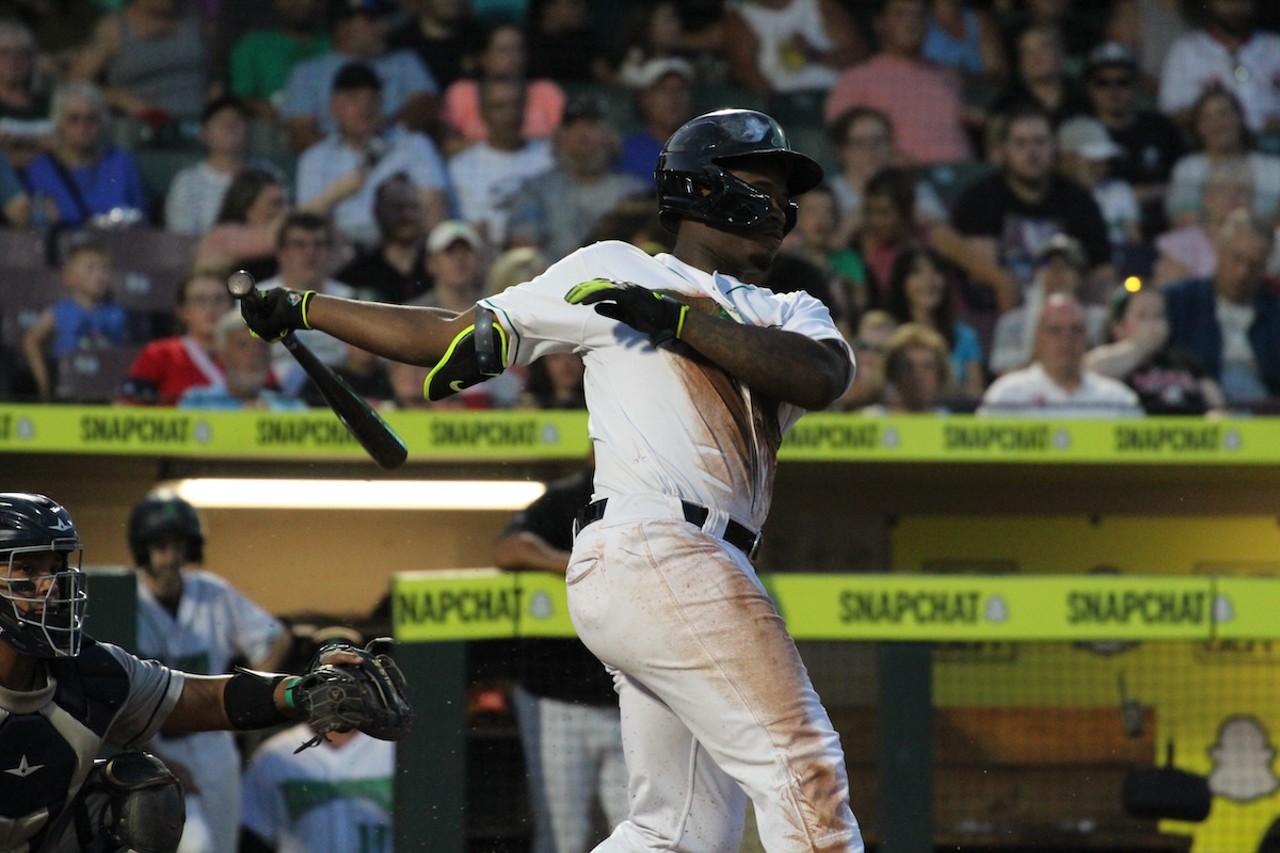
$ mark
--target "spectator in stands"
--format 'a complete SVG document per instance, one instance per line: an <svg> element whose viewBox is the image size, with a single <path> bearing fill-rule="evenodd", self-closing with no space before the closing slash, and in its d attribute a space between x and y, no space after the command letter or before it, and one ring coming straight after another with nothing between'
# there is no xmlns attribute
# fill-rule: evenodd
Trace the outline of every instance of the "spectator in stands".
<svg viewBox="0 0 1280 853"><path fill-rule="evenodd" d="M330 108L333 84L338 72L350 62L360 62L371 66L381 82L382 105L387 126L401 124L412 130L430 134L435 128L438 106L439 87L429 71L413 51L387 49L388 26L387 17L395 8L386 0L330 0L330 31L332 50L297 63L291 70L283 93L280 114L292 152L299 153L338 129Z"/></svg>
<svg viewBox="0 0 1280 853"><path fill-rule="evenodd" d="M525 392L522 396L522 405L545 410L585 410L584 369L582 358L578 353L555 353L543 357L529 365L524 385Z"/></svg>
<svg viewBox="0 0 1280 853"><path fill-rule="evenodd" d="M895 162L895 150L893 127L888 117L881 111L867 107L854 107L836 119L829 127L829 135L840 167L838 172L828 176L828 182L836 194L841 216L840 236L847 240L862 224L863 193L870 178ZM915 215L917 224L928 224L947 220L948 215L946 206L928 181L919 178L916 182Z"/></svg>
<svg viewBox="0 0 1280 853"><path fill-rule="evenodd" d="M359 190L345 196L332 207L333 222L344 236L357 243L373 243L379 234L373 212L375 190L386 178L399 173L407 174L418 192L425 231L443 219L447 211L447 178L444 163L431 140L426 135L397 126L383 133L382 82L368 64L353 62L343 66L334 77L330 104L335 130L303 152L297 167L297 193L301 204L341 194L354 173L360 176Z"/></svg>
<svg viewBox="0 0 1280 853"><path fill-rule="evenodd" d="M889 339L880 361L881 375L879 381L883 388L883 399L862 409L863 414L881 415L892 414L946 414L950 409L943 403L953 388L951 369L953 361L944 338L934 329L918 323L909 322L899 327Z"/></svg>
<svg viewBox="0 0 1280 853"><path fill-rule="evenodd" d="M819 267L828 278L830 295L838 310L833 310L833 319L844 333L852 337L852 327L848 324L867 307L869 300L867 292L867 270L859 254L851 248L848 242L840 239L839 230L840 225L834 193L828 184L821 184L797 199L796 225L784 240L783 249L794 253Z"/></svg>
<svg viewBox="0 0 1280 853"><path fill-rule="evenodd" d="M920 235L914 223L914 209L916 194L916 179L908 169L892 167L880 170L867 182L861 227L850 244L858 254L867 272L866 305L884 308L887 303L892 270L897 259L904 252L920 243Z"/></svg>
<svg viewBox="0 0 1280 853"><path fill-rule="evenodd" d="M542 78L572 83L609 82L613 75L605 48L606 38L593 27L589 17L587 0L529 0L526 21L529 78Z"/></svg>
<svg viewBox="0 0 1280 853"><path fill-rule="evenodd" d="M1202 25L1171 44L1160 78L1159 108L1182 123L1190 123L1193 105L1206 90L1213 87L1226 88L1241 104L1245 124L1254 134L1280 125L1280 96L1275 82L1280 76L1280 35L1259 30L1255 24L1255 0L1205 0Z"/></svg>
<svg viewBox="0 0 1280 853"><path fill-rule="evenodd" d="M1058 29L1051 25L1036 25L1023 30L1016 38L1016 72L1011 83L989 107L991 113L1010 113L1015 106L1028 101L1040 105L1048 115L1055 128L1068 117L1088 111L1089 103L1075 81L1068 75L1065 64L1066 58Z"/></svg>
<svg viewBox="0 0 1280 853"><path fill-rule="evenodd" d="M53 145L54 124L51 118L51 95L45 76L38 72L35 40L30 29L18 20L0 20L0 149L14 166L23 167L43 149Z"/></svg>
<svg viewBox="0 0 1280 853"><path fill-rule="evenodd" d="M130 368L122 390L122 401L135 404L174 405L180 396L190 388L222 382L222 370L214 358L214 329L219 318L233 307L233 301L226 289L226 276L222 270L195 269L177 287L176 317L180 331L178 335L148 342Z"/></svg>
<svg viewBox="0 0 1280 853"><path fill-rule="evenodd" d="M1089 268L1084 294L1094 290L1109 293L1116 277L1105 222L1089 191L1058 175L1054 167L1055 147L1050 118L1038 107L1030 105L1016 109L1010 116L1000 143L1004 163L1001 171L977 182L960 196L953 209L952 223L964 239L964 252L1012 274L1013 288L1009 279L982 279L978 282L992 288L998 308L1003 312L1018 305L1034 274L1036 253L1054 234L1065 233L1081 242ZM962 266L973 276L973 267L967 264Z"/></svg>
<svg viewBox="0 0 1280 853"><path fill-rule="evenodd" d="M1003 84L1009 76L1009 64L999 32L989 11L965 0L931 0L922 54L924 59L959 73L968 87Z"/></svg>
<svg viewBox="0 0 1280 853"><path fill-rule="evenodd" d="M1214 237L1235 210L1253 210L1254 183L1247 162L1237 159L1210 163L1203 183L1197 221L1174 228L1159 235L1154 242L1158 253L1151 281L1157 287L1188 278L1212 277L1217 267L1217 256Z"/></svg>
<svg viewBox="0 0 1280 853"><path fill-rule="evenodd" d="M1164 220L1163 201L1175 162L1186 152L1183 137L1178 127L1163 113L1141 106L1138 64L1133 54L1122 45L1112 42L1100 46L1090 53L1085 70L1086 91L1092 108L1091 112L1104 126L1121 151L1111 162L1112 175L1132 185L1143 213L1143 234L1149 236L1161 231Z"/></svg>
<svg viewBox="0 0 1280 853"><path fill-rule="evenodd" d="M328 277L333 265L335 230L328 217L305 211L296 211L288 214L279 228L277 242L278 276L258 283L259 289L266 290L279 287L300 291L310 290L341 297L353 297L354 288ZM297 397L308 377L284 347L274 347L273 352L273 370L283 393ZM344 364L347 356L346 345L321 331L301 330L295 333L321 361L333 367Z"/></svg>
<svg viewBox="0 0 1280 853"><path fill-rule="evenodd" d="M248 147L249 113L243 102L233 97L223 97L206 104L202 117L201 141L206 151L205 159L178 172L171 181L165 203L164 225L167 230L194 236L202 235L213 227L227 190L236 174L244 167Z"/></svg>
<svg viewBox="0 0 1280 853"><path fill-rule="evenodd" d="M272 354L269 344L252 334L244 323L237 308L232 308L217 320L214 327L213 352L222 374L220 380L209 384L190 387L179 396L176 407L186 409L225 410L258 409L277 411L305 410L306 404L297 398L285 396L270 387Z"/></svg>
<svg viewBox="0 0 1280 853"><path fill-rule="evenodd" d="M1197 221L1202 201L1202 189L1210 164L1225 161L1241 161L1248 167L1253 185L1253 210L1263 219L1274 220L1280 212L1280 157L1259 152L1255 148L1255 139L1247 127L1241 103L1234 95L1224 89L1214 88L1205 92L1193 105L1190 116L1190 128L1195 151L1178 160L1174 168L1168 192L1166 206L1170 224L1181 225Z"/></svg>
<svg viewBox="0 0 1280 853"><path fill-rule="evenodd" d="M1087 53L1101 41L1100 21L1089 8L1098 5L1090 0L1086 5L1070 0L1023 0L1019 3L997 5L1001 12L998 22L1008 57L1017 57L1017 38L1028 29L1042 26L1056 29L1060 34L1060 41L1069 65L1074 68L1080 67Z"/></svg>
<svg viewBox="0 0 1280 853"><path fill-rule="evenodd" d="M936 332L945 341L950 365L948 375L953 385L943 385L942 392L976 403L986 388L985 359L978 336L973 327L955 319L953 299L943 260L928 248L908 248L899 254L890 272L885 308L901 324L914 324Z"/></svg>
<svg viewBox="0 0 1280 853"><path fill-rule="evenodd" d="M443 90L447 91L447 87L467 74L473 66L482 47L485 30L472 14L468 0L400 0L400 6L410 16L391 32L388 43L392 49L406 49L415 52Z"/></svg>
<svg viewBox="0 0 1280 853"><path fill-rule="evenodd" d="M520 81L499 78L481 80L479 89L481 112L488 131L488 138L452 155L447 164L449 183L454 194L456 210L461 218L474 225L491 246L505 245L514 196L524 182L552 168L556 164L548 140L526 138L521 129L526 88Z"/></svg>
<svg viewBox="0 0 1280 853"><path fill-rule="evenodd" d="M839 0L745 0L726 7L724 20L726 56L732 78L736 84L750 91L766 95L789 95L803 93L824 93L833 86L841 70L866 57L867 47L853 15Z"/></svg>
<svg viewBox="0 0 1280 853"><path fill-rule="evenodd" d="M421 194L407 174L397 172L378 184L374 197L374 218L378 227L379 239L375 244L360 249L355 258L335 273L335 278L355 288L359 299L399 304L420 297L430 289L431 281L425 270L425 245L427 230L424 223Z"/></svg>
<svg viewBox="0 0 1280 853"><path fill-rule="evenodd" d="M242 170L232 179L225 193L213 226L202 237L196 249L195 267L203 268L247 269L258 281L273 276L276 270L274 254L278 229L288 210L287 191L284 176L276 170L250 165Z"/></svg>
<svg viewBox="0 0 1280 853"><path fill-rule="evenodd" d="M388 379L394 395L389 407L395 410L419 410L436 408L436 404L429 402L425 396L425 384L430 368L390 361L386 365Z"/></svg>
<svg viewBox="0 0 1280 853"><path fill-rule="evenodd" d="M977 411L978 415L1087 418L1116 418L1141 416L1143 412L1137 395L1123 383L1086 369L1084 360L1088 346L1083 305L1069 294L1057 293L1047 298L1036 325L1036 361L1027 367L997 378L987 390Z"/></svg>
<svg viewBox="0 0 1280 853"><path fill-rule="evenodd" d="M1087 269L1087 261L1079 241L1064 234L1056 234L1036 253L1036 268L1029 293L1024 303L999 315L994 330L989 367L992 374L1001 375L1029 366L1034 355L1035 336L1038 319L1048 298L1056 294L1066 294L1078 299ZM1097 304L1083 304L1087 344L1092 347L1102 343L1106 332L1107 309Z"/></svg>
<svg viewBox="0 0 1280 853"><path fill-rule="evenodd" d="M299 63L330 51L333 47L329 35L319 26L321 6L319 0L274 0L276 25L251 29L236 39L229 56L228 85L231 94L243 100L256 117L271 121L276 120L285 85L292 68Z"/></svg>
<svg viewBox="0 0 1280 853"><path fill-rule="evenodd" d="M1137 394L1147 415L1201 415L1211 411L1225 411L1226 403L1220 387L1189 352L1168 345L1169 330L1163 292L1151 287L1143 287L1135 291L1126 287L1117 289L1111 302L1108 343L1089 350L1085 357L1085 367L1098 373L1123 381Z"/></svg>
<svg viewBox="0 0 1280 853"><path fill-rule="evenodd" d="M1272 225L1243 210L1232 213L1216 234L1217 269L1213 277L1189 279L1165 287L1171 345L1188 350L1218 382L1229 404L1252 404L1280 395L1280 295L1264 285L1263 277L1273 241Z"/></svg>
<svg viewBox="0 0 1280 853"><path fill-rule="evenodd" d="M871 58L844 71L827 95L823 109L824 121L828 126L854 106L871 106L889 117L898 149L908 165L966 162L972 159L973 153L966 134L967 112L956 79L921 57L927 20L926 0L886 0L875 20L881 47ZM979 114L974 110L973 122L980 121Z"/></svg>
<svg viewBox="0 0 1280 853"><path fill-rule="evenodd" d="M1142 76L1137 86L1144 91L1156 92L1163 67L1170 46L1189 33L1191 28L1185 16L1183 0L1112 0L1105 28L1105 35L1110 42L1119 44L1136 59L1134 70Z"/></svg>
<svg viewBox="0 0 1280 853"><path fill-rule="evenodd" d="M636 111L642 125L622 139L620 163L621 171L647 184L652 183L658 156L662 147L674 131L694 116L693 95L695 76L693 66L684 59L672 57L654 59L634 71L633 79L636 87Z"/></svg>
<svg viewBox="0 0 1280 853"><path fill-rule="evenodd" d="M1110 161L1124 152L1111 138L1105 126L1091 116L1081 114L1068 119L1059 125L1056 136L1058 152L1058 166L1063 175L1090 191L1106 224L1109 242L1116 252L1141 240L1141 215L1136 194L1128 182L1110 174Z"/></svg>
<svg viewBox="0 0 1280 853"><path fill-rule="evenodd" d="M519 27L510 23L498 23L489 28L485 36L483 49L477 59L478 73L474 79L465 78L454 81L445 92L441 112L442 133L448 135L445 143L446 151L453 153L477 142L491 141L490 119L484 114L483 91L488 81L504 81L516 84L521 88L521 121L518 126L519 134L526 140L548 140L560 123L566 100L565 92L556 81L545 78L528 78L527 73L527 56L525 34Z"/></svg>
<svg viewBox="0 0 1280 853"><path fill-rule="evenodd" d="M518 247L503 251L490 263L485 282L485 296L491 296L501 292L509 287L531 280L545 271L549 264L548 258L535 248L529 247Z"/></svg>
<svg viewBox="0 0 1280 853"><path fill-rule="evenodd" d="M648 0L627 5L623 28L621 56L614 76L617 83L628 88L644 88L649 75L645 70L651 62L678 59L688 62L693 67L699 53L707 49L707 45L698 42L684 26L681 4L671 0Z"/></svg>
<svg viewBox="0 0 1280 853"><path fill-rule="evenodd" d="M26 183L32 196L33 210L50 216L50 223L66 228L79 228L99 218L127 223L147 220L150 206L137 162L131 154L106 142L104 136L109 111L97 87L87 82L71 82L60 87L54 96L55 146L32 160L24 170Z"/></svg>
<svg viewBox="0 0 1280 853"><path fill-rule="evenodd" d="M153 126L163 125L171 121L199 118L209 92L211 60L199 16L180 0L128 0L119 11L104 16L98 21L89 44L77 57L68 72L69 79L100 83L106 101L113 111Z"/></svg>
<svg viewBox="0 0 1280 853"><path fill-rule="evenodd" d="M85 241L71 245L60 267L61 279L67 296L52 303L27 331L23 341L23 351L40 399L47 401L53 398L56 364L62 357L79 351L122 345L128 342L126 311L110 300L111 253L101 244Z"/></svg>
<svg viewBox="0 0 1280 853"><path fill-rule="evenodd" d="M511 203L511 216L508 223L507 246L530 245L538 247L550 257L562 257L582 245L598 221L623 199L653 191L653 185L617 171L615 165L620 141L616 130L607 122L599 102L590 96L581 96L568 104L554 140L555 167L530 179L518 190Z"/></svg>
<svg viewBox="0 0 1280 853"><path fill-rule="evenodd" d="M851 341L857 365L854 380L848 391L833 407L842 410L855 411L883 401L884 388L883 355L891 338L898 327L896 319L885 310L872 309L861 314L856 323L856 332Z"/></svg>
<svg viewBox="0 0 1280 853"><path fill-rule="evenodd" d="M0 213L3 217L3 227L26 227L32 223L33 215L32 201L18 173L0 151Z"/></svg>

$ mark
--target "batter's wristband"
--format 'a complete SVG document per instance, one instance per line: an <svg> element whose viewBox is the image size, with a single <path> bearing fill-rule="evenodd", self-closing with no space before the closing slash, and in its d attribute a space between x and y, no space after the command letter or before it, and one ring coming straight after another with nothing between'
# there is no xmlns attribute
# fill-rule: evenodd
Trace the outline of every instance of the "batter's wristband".
<svg viewBox="0 0 1280 853"><path fill-rule="evenodd" d="M309 290L302 293L298 308L299 317L304 329L311 330L312 328L308 320L307 313L310 301L315 296L317 291Z"/></svg>
<svg viewBox="0 0 1280 853"><path fill-rule="evenodd" d="M275 704L275 687L288 676L268 673L262 673L240 668L227 682L223 694L224 710L233 727L240 730L251 730L267 728L290 720Z"/></svg>

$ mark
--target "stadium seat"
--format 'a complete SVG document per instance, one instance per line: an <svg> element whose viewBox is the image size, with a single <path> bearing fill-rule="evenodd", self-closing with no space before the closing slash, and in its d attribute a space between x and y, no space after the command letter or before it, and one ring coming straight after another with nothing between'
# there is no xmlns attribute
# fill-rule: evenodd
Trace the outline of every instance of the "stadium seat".
<svg viewBox="0 0 1280 853"><path fill-rule="evenodd" d="M160 306L169 311L173 306L172 296L178 283L188 272L194 259L198 238L148 226L134 226L119 228L92 228L64 232L59 235L57 256L60 262L73 242L92 241L106 246L113 256L113 265L122 278L123 286L116 289L116 297L125 305L140 301L148 307L158 304L153 300L158 298L170 300Z"/></svg>
<svg viewBox="0 0 1280 853"><path fill-rule="evenodd" d="M40 268L8 273L0 284L0 347L20 352L23 336L34 324L44 309L63 295L64 291L58 272L47 268Z"/></svg>
<svg viewBox="0 0 1280 853"><path fill-rule="evenodd" d="M141 350L141 346L111 346L73 353L63 357L58 363L56 397L61 401L83 403L110 403L118 396L120 388L131 366Z"/></svg>
<svg viewBox="0 0 1280 853"><path fill-rule="evenodd" d="M42 269L48 265L47 243L44 234L34 229L8 228L0 228L0 275L12 270Z"/></svg>

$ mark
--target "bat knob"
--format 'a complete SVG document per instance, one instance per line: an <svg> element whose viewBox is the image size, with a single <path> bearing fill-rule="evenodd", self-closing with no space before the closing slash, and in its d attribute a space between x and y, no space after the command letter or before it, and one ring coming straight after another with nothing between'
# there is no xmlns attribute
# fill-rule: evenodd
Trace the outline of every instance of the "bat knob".
<svg viewBox="0 0 1280 853"><path fill-rule="evenodd" d="M256 282L253 276L245 270L239 270L229 274L226 284L228 292L237 299L242 299L255 292Z"/></svg>

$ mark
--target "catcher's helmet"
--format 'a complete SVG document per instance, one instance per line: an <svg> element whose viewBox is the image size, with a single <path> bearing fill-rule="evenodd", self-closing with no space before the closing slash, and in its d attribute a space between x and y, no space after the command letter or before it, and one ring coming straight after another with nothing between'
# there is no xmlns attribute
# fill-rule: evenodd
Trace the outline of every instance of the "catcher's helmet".
<svg viewBox="0 0 1280 853"><path fill-rule="evenodd" d="M155 538L165 535L178 535L184 537L188 544L186 555L187 562L203 563L204 535L200 518L194 506L169 489L159 489L149 493L134 507L129 520L128 531L129 546L137 566L147 566L150 561L150 544Z"/></svg>
<svg viewBox="0 0 1280 853"><path fill-rule="evenodd" d="M84 589L81 561L82 546L72 519L66 509L46 496L21 493L0 493L0 637L19 652L41 658L72 657L79 653L87 595ZM20 568L24 554L55 552L62 556L50 576L35 577Z"/></svg>
<svg viewBox="0 0 1280 853"><path fill-rule="evenodd" d="M774 119L757 111L742 109L724 109L699 116L686 123L668 139L659 155L655 172L661 222L668 230L675 232L679 219L692 219L726 230L750 229L763 223L772 209L771 197L729 173L730 168L749 159L773 159L786 169L788 194L794 197L812 189L823 180L823 168L812 159L792 149L784 131ZM794 227L796 214L795 202L789 202L785 210L787 231Z"/></svg>

